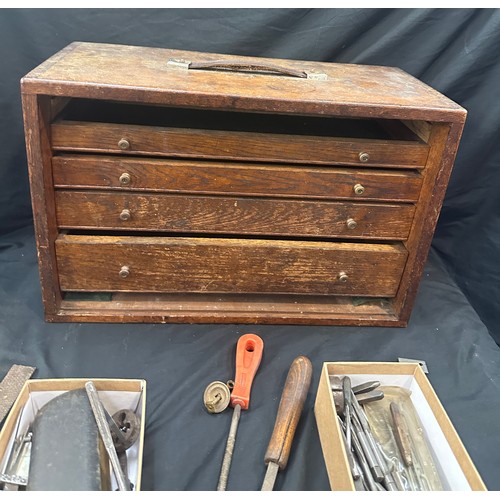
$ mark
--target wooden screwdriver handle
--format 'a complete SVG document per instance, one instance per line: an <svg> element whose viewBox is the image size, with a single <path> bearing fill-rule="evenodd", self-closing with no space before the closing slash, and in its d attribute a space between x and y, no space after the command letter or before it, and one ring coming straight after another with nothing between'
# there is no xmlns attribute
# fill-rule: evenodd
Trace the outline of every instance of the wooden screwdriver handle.
<svg viewBox="0 0 500 500"><path fill-rule="evenodd" d="M407 423L404 416L401 411L398 404L394 402L391 402L390 409L394 425L395 434L394 435L401 455L406 466L409 467L413 465L412 451L409 431Z"/></svg>
<svg viewBox="0 0 500 500"><path fill-rule="evenodd" d="M310 360L304 356L299 356L293 361L289 370L281 398L273 432L265 455L265 463L273 462L278 464L280 470L284 470L287 464L294 435L310 385L312 376L312 366Z"/></svg>

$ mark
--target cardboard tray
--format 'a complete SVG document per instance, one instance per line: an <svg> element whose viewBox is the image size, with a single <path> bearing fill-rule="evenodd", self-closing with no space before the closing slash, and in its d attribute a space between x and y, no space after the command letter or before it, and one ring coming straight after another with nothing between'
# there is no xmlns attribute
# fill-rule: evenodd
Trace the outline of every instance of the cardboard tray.
<svg viewBox="0 0 500 500"><path fill-rule="evenodd" d="M348 375L354 385L371 380L380 380L383 385L395 385L411 390L411 396L429 443L444 489L454 491L487 490L483 482L451 422L421 367L416 363L329 362L325 362L323 366L317 393L314 410L324 458L332 491L354 491L355 487L349 467L344 444L339 426L329 379L330 375Z"/></svg>
<svg viewBox="0 0 500 500"><path fill-rule="evenodd" d="M55 397L67 391L84 388L87 381L93 380L105 409L111 414L121 409L129 409L134 411L140 419L141 425L139 438L133 446L127 450L127 455L130 481L135 485L134 490L140 492L145 422L146 381L138 379L87 379L42 379L28 380L24 385L22 390L11 409L0 433L0 471L3 471L18 432L22 432L34 418L37 412L42 406ZM112 472L112 489L116 489L116 483Z"/></svg>

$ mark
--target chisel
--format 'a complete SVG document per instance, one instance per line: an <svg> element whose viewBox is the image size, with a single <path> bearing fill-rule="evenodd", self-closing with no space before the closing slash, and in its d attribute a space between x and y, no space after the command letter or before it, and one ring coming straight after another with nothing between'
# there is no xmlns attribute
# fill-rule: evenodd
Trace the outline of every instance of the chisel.
<svg viewBox="0 0 500 500"><path fill-rule="evenodd" d="M254 334L245 334L238 340L236 352L236 370L234 382L234 387L231 394L231 400L230 404L234 409L219 479L217 487L217 491L225 491L226 489L240 415L242 409L246 410L249 408L251 387L253 380L261 361L263 350L263 340L258 336Z"/></svg>
<svg viewBox="0 0 500 500"><path fill-rule="evenodd" d="M298 422L299 421L312 378L312 366L310 360L304 356L299 356L293 361L289 370L281 398L273 432L265 455L265 463L268 467L262 486L261 491L272 491L279 470L284 470L287 464L293 439Z"/></svg>

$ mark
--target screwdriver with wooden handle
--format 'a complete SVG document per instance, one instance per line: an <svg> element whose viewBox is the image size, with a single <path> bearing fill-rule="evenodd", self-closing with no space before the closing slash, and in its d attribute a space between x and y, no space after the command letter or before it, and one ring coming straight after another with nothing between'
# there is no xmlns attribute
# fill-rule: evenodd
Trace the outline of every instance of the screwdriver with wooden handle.
<svg viewBox="0 0 500 500"><path fill-rule="evenodd" d="M279 470L284 470L287 465L294 436L298 422L300 418L310 385L312 376L312 366L310 360L304 356L299 356L293 361L289 370L281 398L273 432L265 455L265 462L267 465L267 471L262 486L261 491L272 491Z"/></svg>
<svg viewBox="0 0 500 500"><path fill-rule="evenodd" d="M230 404L234 409L219 479L217 487L217 491L225 491L227 484L232 458L241 411L249 409L251 387L256 373L260 365L263 352L263 341L259 336L250 333L241 336L237 343L236 354L236 370L234 382L234 387L232 391Z"/></svg>

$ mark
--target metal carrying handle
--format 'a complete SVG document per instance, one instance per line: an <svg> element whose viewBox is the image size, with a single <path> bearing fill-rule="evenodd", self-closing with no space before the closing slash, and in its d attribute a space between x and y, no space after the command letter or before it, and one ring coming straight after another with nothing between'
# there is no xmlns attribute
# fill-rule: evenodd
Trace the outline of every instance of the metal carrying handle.
<svg viewBox="0 0 500 500"><path fill-rule="evenodd" d="M297 70L269 63L251 63L241 60L226 60L204 61L194 62L190 61L176 60L168 60L167 65L188 70L223 70L241 72L264 72L271 73L298 78L322 80L326 80L327 76L321 73L315 73Z"/></svg>
<svg viewBox="0 0 500 500"><path fill-rule="evenodd" d="M216 61L193 62L189 63L188 68L193 70L200 69L219 69L239 71L261 71L277 73L292 77L303 78L307 78L307 74L305 71L295 70L272 64L261 64L249 63L239 60L220 60Z"/></svg>

